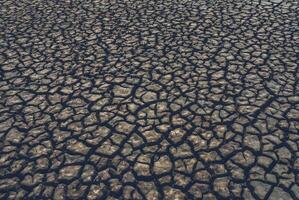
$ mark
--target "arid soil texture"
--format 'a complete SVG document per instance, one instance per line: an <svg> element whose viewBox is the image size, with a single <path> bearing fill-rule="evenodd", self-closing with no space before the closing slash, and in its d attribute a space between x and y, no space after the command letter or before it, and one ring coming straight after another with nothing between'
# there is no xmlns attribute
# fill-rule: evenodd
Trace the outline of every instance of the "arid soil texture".
<svg viewBox="0 0 299 200"><path fill-rule="evenodd" d="M190 200L194 199L213 200L219 199L228 200L299 200L299 134L298 35L298 0L2 0L0 8L0 199L9 200L78 199L137 200L141 199Z"/></svg>

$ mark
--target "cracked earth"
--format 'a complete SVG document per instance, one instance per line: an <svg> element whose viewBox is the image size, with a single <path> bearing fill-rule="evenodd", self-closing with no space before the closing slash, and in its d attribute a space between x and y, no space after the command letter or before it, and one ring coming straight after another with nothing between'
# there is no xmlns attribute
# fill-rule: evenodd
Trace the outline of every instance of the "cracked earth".
<svg viewBox="0 0 299 200"><path fill-rule="evenodd" d="M298 32L298 2L294 0L155 0L25 0L19 1L7 0L1 2L0 13L0 199L107 199L111 200L126 199L164 199L168 200L201 199L207 200L222 199L251 200L255 199L284 200L299 199L299 139Z"/></svg>

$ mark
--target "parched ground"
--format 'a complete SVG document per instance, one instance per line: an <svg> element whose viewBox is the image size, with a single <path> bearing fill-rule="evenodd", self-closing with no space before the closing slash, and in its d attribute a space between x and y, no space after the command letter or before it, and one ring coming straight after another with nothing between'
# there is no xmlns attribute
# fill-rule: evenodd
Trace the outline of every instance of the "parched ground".
<svg viewBox="0 0 299 200"><path fill-rule="evenodd" d="M299 199L299 109L298 32L299 10L297 0L109 0L2 0L0 10L0 199L23 199L107 199L111 200L126 199L164 199L168 200L198 199L211 200L218 199L249 200L258 199L281 200Z"/></svg>

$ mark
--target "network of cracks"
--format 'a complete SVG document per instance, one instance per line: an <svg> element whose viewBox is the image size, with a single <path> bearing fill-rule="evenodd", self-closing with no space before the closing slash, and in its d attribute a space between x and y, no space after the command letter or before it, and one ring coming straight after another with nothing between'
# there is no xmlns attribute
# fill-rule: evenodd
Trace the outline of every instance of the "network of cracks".
<svg viewBox="0 0 299 200"><path fill-rule="evenodd" d="M150 199L168 199L172 200L193 199L211 200L216 199L260 199L281 200L299 199L299 126L298 45L298 2L294 0L154 0L26 0L18 1L8 0L1 3L0 18L0 199Z"/></svg>

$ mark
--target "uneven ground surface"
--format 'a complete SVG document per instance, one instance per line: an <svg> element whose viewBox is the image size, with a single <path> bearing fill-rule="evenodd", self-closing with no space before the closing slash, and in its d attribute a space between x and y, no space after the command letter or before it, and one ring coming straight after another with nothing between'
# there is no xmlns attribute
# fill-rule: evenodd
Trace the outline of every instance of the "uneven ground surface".
<svg viewBox="0 0 299 200"><path fill-rule="evenodd" d="M299 198L299 123L298 70L296 52L298 56L298 1L234 0L196 0L159 0L155 1L145 0L79 0L62 1L46 0L27 0L19 1L7 0L1 2L0 17L0 199L168 199L172 200L191 199L256 199L287 200Z"/></svg>

